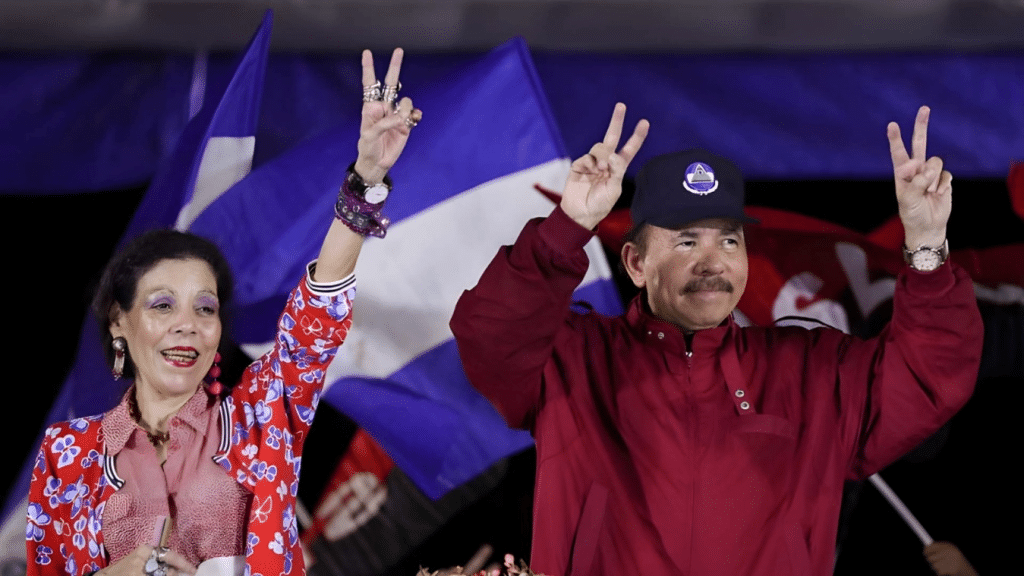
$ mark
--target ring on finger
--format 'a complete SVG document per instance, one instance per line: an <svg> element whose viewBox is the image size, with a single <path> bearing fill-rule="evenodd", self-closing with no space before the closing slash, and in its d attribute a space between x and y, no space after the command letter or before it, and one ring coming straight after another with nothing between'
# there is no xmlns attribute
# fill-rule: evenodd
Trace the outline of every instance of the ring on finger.
<svg viewBox="0 0 1024 576"><path fill-rule="evenodd" d="M373 85L363 87L363 102L373 102L382 100L381 84L380 81L376 81Z"/></svg>
<svg viewBox="0 0 1024 576"><path fill-rule="evenodd" d="M158 550L154 549L144 565L144 573L148 576L167 576L167 566L163 561L158 559Z"/></svg>
<svg viewBox="0 0 1024 576"><path fill-rule="evenodd" d="M381 98L385 103L389 103L391 104L395 103L398 98L398 94L402 87L400 82L396 85L389 85L385 86L382 93Z"/></svg>
<svg viewBox="0 0 1024 576"><path fill-rule="evenodd" d="M166 556L169 551L169 548L165 546L161 546L156 549L156 558L159 563L164 563Z"/></svg>
<svg viewBox="0 0 1024 576"><path fill-rule="evenodd" d="M410 128L412 128L418 125L418 121L414 120L411 116L406 118L405 119L405 124Z"/></svg>

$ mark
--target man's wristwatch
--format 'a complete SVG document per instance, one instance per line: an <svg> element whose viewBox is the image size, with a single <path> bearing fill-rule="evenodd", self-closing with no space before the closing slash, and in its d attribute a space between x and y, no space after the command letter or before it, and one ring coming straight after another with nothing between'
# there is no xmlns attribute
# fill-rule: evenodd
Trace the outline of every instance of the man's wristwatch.
<svg viewBox="0 0 1024 576"><path fill-rule="evenodd" d="M926 246L922 246L912 251L907 248L905 244L903 247L903 255L906 262L912 269L923 272L928 272L938 269L947 260L949 252L947 238L942 245L936 248Z"/></svg>
<svg viewBox="0 0 1024 576"><path fill-rule="evenodd" d="M368 184L355 172L354 163L348 168L348 173L346 178L349 190L359 198L370 204L378 204L386 200L393 186L390 177L385 176L383 183L373 184Z"/></svg>

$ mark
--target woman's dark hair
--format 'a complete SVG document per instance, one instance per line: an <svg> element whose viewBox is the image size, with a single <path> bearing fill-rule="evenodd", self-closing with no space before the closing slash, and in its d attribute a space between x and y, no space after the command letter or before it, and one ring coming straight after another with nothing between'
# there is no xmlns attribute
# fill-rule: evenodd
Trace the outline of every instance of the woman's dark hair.
<svg viewBox="0 0 1024 576"><path fill-rule="evenodd" d="M127 312L133 308L139 279L160 262L166 260L200 259L209 264L215 276L218 299L220 304L218 312L222 328L221 344L226 343L228 306L233 288L233 279L226 259L212 242L193 234L170 230L152 230L135 239L109 261L103 272L92 303L92 308L99 322L104 353L109 367L113 365L114 353L111 344L113 338L109 330L118 309ZM124 363L123 376L127 378L135 378L135 371L129 351Z"/></svg>

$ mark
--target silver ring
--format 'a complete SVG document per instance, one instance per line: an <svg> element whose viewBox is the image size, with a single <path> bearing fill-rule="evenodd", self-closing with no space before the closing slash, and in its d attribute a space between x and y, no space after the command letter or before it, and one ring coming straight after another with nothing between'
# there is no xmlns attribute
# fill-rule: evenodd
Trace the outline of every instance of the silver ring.
<svg viewBox="0 0 1024 576"><path fill-rule="evenodd" d="M162 561L158 559L158 550L154 549L144 565L144 571L147 576L167 576L167 565Z"/></svg>
<svg viewBox="0 0 1024 576"><path fill-rule="evenodd" d="M376 81L373 85L363 87L363 102L371 102L382 100L381 85L380 81Z"/></svg>
<svg viewBox="0 0 1024 576"><path fill-rule="evenodd" d="M418 122L413 120L411 117L407 117L406 119L405 117L405 124L410 128L416 127L418 124Z"/></svg>
<svg viewBox="0 0 1024 576"><path fill-rule="evenodd" d="M168 552L169 552L169 548L165 546L161 546L156 549L157 554L156 555L157 562L161 563L165 563L165 559Z"/></svg>
<svg viewBox="0 0 1024 576"><path fill-rule="evenodd" d="M393 104L397 100L399 91L403 88L400 81L396 86L389 85L385 86L382 93L381 98L385 103L389 103Z"/></svg>

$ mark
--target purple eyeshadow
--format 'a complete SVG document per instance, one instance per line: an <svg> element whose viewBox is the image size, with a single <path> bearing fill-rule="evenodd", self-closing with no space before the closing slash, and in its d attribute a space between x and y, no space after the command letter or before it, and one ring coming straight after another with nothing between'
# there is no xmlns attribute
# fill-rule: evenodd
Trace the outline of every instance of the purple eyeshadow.
<svg viewBox="0 0 1024 576"><path fill-rule="evenodd" d="M210 297L201 297L197 299L197 305L201 307L209 307L215 310L219 308L219 302L216 298Z"/></svg>
<svg viewBox="0 0 1024 576"><path fill-rule="evenodd" d="M171 296L161 295L155 298L149 302L148 307L152 308L158 306L162 304L174 305L174 300Z"/></svg>

